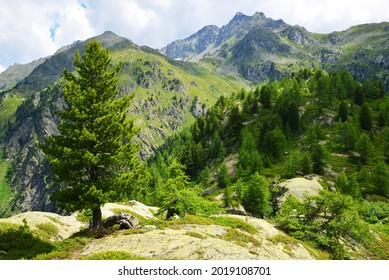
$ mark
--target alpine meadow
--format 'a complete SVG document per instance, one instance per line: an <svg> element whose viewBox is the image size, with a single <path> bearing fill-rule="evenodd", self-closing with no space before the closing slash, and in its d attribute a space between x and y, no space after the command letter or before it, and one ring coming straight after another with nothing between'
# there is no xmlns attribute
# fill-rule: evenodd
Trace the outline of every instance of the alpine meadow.
<svg viewBox="0 0 389 280"><path fill-rule="evenodd" d="M302 27L269 18L258 12L251 17L238 12L225 26L208 25L187 38L175 41L160 49L140 46L109 31L90 39L62 47L54 55L23 65L15 65L0 74L0 260L114 259L129 260L329 260L389 260L389 22L359 25L327 34L312 33Z"/></svg>

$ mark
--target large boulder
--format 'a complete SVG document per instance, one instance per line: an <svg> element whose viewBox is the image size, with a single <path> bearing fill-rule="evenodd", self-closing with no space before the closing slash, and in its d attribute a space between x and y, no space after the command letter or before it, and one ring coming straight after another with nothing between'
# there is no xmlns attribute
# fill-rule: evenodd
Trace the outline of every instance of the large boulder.
<svg viewBox="0 0 389 280"><path fill-rule="evenodd" d="M279 188L285 190L284 194L278 199L282 203L290 195L294 196L300 200L303 200L305 195L309 195L310 196L314 195L318 195L320 190L324 189L323 188L319 181L319 177L315 176L304 177L306 178L293 178L279 184Z"/></svg>

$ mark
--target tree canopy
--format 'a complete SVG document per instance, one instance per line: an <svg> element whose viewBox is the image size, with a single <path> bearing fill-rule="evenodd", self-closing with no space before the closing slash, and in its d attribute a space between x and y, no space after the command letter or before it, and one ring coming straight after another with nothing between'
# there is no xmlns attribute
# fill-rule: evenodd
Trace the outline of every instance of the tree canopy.
<svg viewBox="0 0 389 280"><path fill-rule="evenodd" d="M133 96L129 95L119 98L118 81L117 74L121 68L121 64L112 67L109 50L103 48L98 41L92 40L87 43L85 54L81 57L77 51L74 58L75 73L69 73L65 68L64 75L66 82L64 90L64 98L67 105L60 111L56 112L62 118L58 127L59 134L49 136L40 147L49 158L56 181L60 184L60 189L54 196L60 206L70 211L88 209L93 210L93 227L100 227L102 218L100 206L107 202L126 198L142 177L142 168L138 154L138 146L132 141L138 130L128 116L127 110Z"/></svg>

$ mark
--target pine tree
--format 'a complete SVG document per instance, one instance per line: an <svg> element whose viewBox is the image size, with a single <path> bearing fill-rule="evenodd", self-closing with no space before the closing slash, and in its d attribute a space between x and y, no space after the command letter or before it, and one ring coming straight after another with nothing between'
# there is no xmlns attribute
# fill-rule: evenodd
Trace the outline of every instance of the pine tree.
<svg viewBox="0 0 389 280"><path fill-rule="evenodd" d="M277 126L274 130L267 132L264 137L263 144L263 148L265 152L266 153L270 155L276 159L279 159L283 154L287 143L286 138L281 129L280 130Z"/></svg>
<svg viewBox="0 0 389 280"><path fill-rule="evenodd" d="M289 104L288 111L288 119L287 123L288 123L293 133L294 132L298 132L300 126L300 122L299 109L296 102L294 101L293 101Z"/></svg>
<svg viewBox="0 0 389 280"><path fill-rule="evenodd" d="M337 178L336 183L336 187L341 193L346 194L348 193L348 178L344 171L340 172Z"/></svg>
<svg viewBox="0 0 389 280"><path fill-rule="evenodd" d="M127 95L119 99L118 80L117 76L122 64L112 67L109 51L103 48L99 42L92 40L86 46L86 52L81 58L78 51L74 58L75 74L64 71L64 76L67 82L64 91L64 97L67 104L58 114L61 118L58 128L60 134L50 136L40 147L48 157L51 163L56 182L60 183L60 191L56 193L55 198L60 206L69 211L91 209L93 213L92 227L97 228L101 227L102 217L100 206L107 202L125 199L131 193L132 189L144 176L138 155L139 147L131 141L138 131L128 117L127 110L133 96Z"/></svg>
<svg viewBox="0 0 389 280"><path fill-rule="evenodd" d="M261 89L260 93L260 97L259 99L264 109L265 108L270 109L271 107L271 103L272 95L276 95L275 91L271 85L266 85Z"/></svg>
<svg viewBox="0 0 389 280"><path fill-rule="evenodd" d="M344 123L340 123L337 128L337 141L346 153L347 152L354 149L359 136L359 132L356 126L351 122L346 122Z"/></svg>
<svg viewBox="0 0 389 280"><path fill-rule="evenodd" d="M287 172L288 176L292 178L296 176L297 172L300 170L301 164L301 155L299 151L295 151L290 154L290 155L287 162Z"/></svg>
<svg viewBox="0 0 389 280"><path fill-rule="evenodd" d="M308 175L312 173L312 161L309 154L305 153L301 161L301 171L302 171L304 175Z"/></svg>
<svg viewBox="0 0 389 280"><path fill-rule="evenodd" d="M362 164L367 163L367 162L372 156L374 152L374 147L368 135L364 133L362 133L359 138L358 142L356 144L356 148L360 155L360 160Z"/></svg>
<svg viewBox="0 0 389 280"><path fill-rule="evenodd" d="M323 174L325 165L325 161L327 157L327 152L325 148L322 145L318 144L313 147L311 152L312 166L312 171L316 174Z"/></svg>
<svg viewBox="0 0 389 280"><path fill-rule="evenodd" d="M373 125L372 122L372 115L370 107L366 104L368 103L364 103L361 108L361 110L359 116L359 123L361 127L361 129L369 131L371 130Z"/></svg>
<svg viewBox="0 0 389 280"><path fill-rule="evenodd" d="M208 215L219 211L219 208L215 202L212 202L201 197L198 190L190 187L190 181L185 172L186 167L174 159L169 168L169 177L162 185L160 191L159 202L160 208L158 213L162 213L166 211L166 219L169 219L175 215L183 216L187 213L197 215Z"/></svg>
<svg viewBox="0 0 389 280"><path fill-rule="evenodd" d="M217 176L216 178L217 184L219 188L223 188L227 187L230 182L228 171L228 169L225 163L222 163L219 167L219 171Z"/></svg>
<svg viewBox="0 0 389 280"><path fill-rule="evenodd" d="M259 172L263 166L262 160L256 148L255 141L250 131L246 128L244 128L241 133L242 144L240 148L239 159L239 163L243 172L238 172L240 177L251 176L255 172Z"/></svg>
<svg viewBox="0 0 389 280"><path fill-rule="evenodd" d="M343 122L346 122L348 118L348 108L346 102L342 101L339 106L338 109L338 115L339 119Z"/></svg>
<svg viewBox="0 0 389 280"><path fill-rule="evenodd" d="M268 181L264 178L266 177L260 176L257 172L252 175L251 179L248 183L247 190L243 196L242 203L246 211L250 212L254 216L263 218L264 217L268 217L272 212L271 195L268 186Z"/></svg>
<svg viewBox="0 0 389 280"><path fill-rule="evenodd" d="M357 84L353 77L351 75L347 70L345 70L339 75L341 75L341 79L345 89L347 93L347 97L351 99L354 97L354 94Z"/></svg>
<svg viewBox="0 0 389 280"><path fill-rule="evenodd" d="M360 188L355 176L348 177L345 172L342 171L338 176L336 183L336 188L343 194L349 195L353 197L354 198L358 198L360 195Z"/></svg>
<svg viewBox="0 0 389 280"><path fill-rule="evenodd" d="M375 166L373 179L377 193L385 197L389 198L389 173L387 165L383 162L380 162Z"/></svg>
<svg viewBox="0 0 389 280"><path fill-rule="evenodd" d="M360 106L364 103L365 99L364 93L361 86L359 85L358 84L355 88L354 97L354 103Z"/></svg>
<svg viewBox="0 0 389 280"><path fill-rule="evenodd" d="M243 127L243 119L238 106L233 106L231 109L230 114L228 118L227 131L227 135L231 138L228 140L233 141L239 136L240 132Z"/></svg>

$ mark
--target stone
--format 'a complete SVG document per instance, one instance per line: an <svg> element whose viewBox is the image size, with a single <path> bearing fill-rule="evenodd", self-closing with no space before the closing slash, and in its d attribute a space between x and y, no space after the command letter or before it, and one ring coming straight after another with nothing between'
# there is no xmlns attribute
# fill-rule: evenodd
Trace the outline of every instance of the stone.
<svg viewBox="0 0 389 280"><path fill-rule="evenodd" d="M103 222L103 227L105 228L109 228L117 224L120 226L119 229L129 229L134 228L139 225L140 222L139 219L129 214L123 213L125 214L120 213L119 215L114 215L109 217L105 220Z"/></svg>

